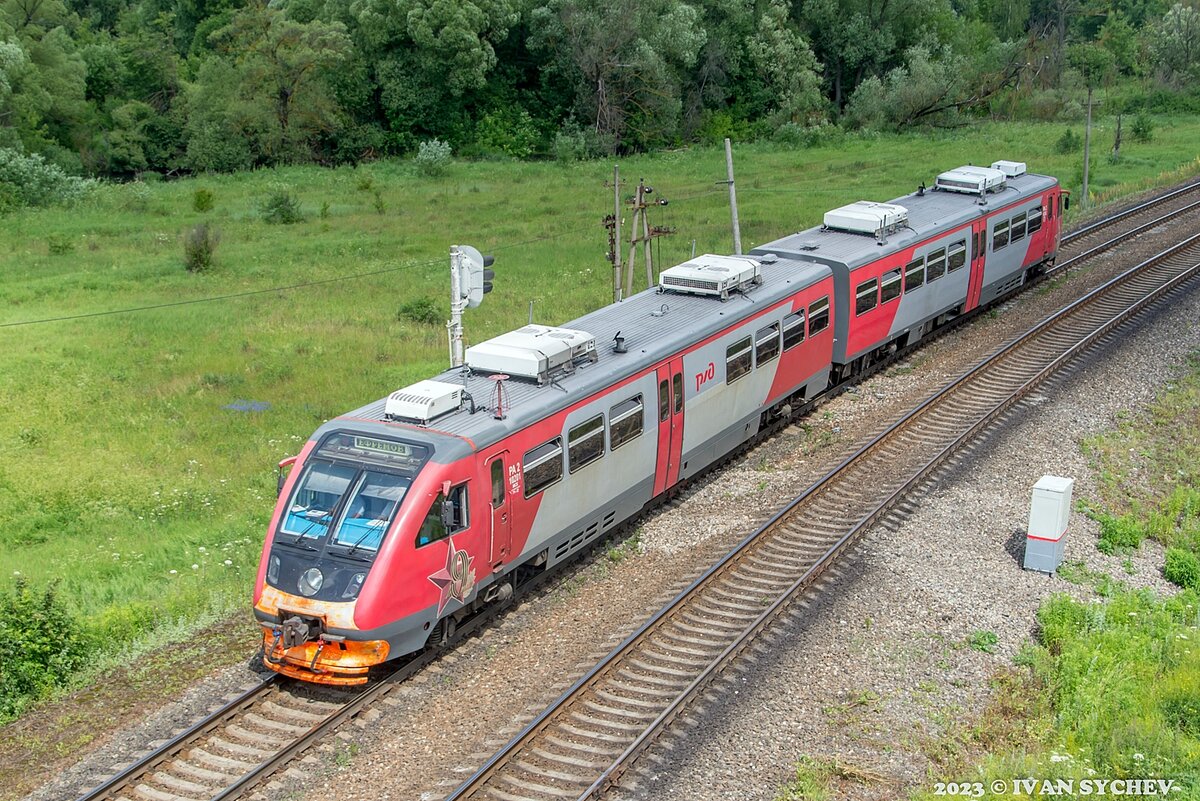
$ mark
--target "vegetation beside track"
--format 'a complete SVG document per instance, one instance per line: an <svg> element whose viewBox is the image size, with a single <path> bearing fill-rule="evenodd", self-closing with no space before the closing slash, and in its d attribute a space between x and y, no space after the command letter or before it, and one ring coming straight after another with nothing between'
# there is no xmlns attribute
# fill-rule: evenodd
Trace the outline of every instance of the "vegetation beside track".
<svg viewBox="0 0 1200 801"><path fill-rule="evenodd" d="M168 182L104 187L78 209L15 212L0 237L0 578L23 578L35 594L57 580L57 597L92 643L88 664L118 664L247 607L263 531L274 501L274 466L324 420L443 367L445 330L423 310L444 307L447 245L467 242L497 254L497 289L465 322L474 342L523 323L532 300L538 321L559 323L607 302L611 278L601 217L611 210L611 163L456 163L441 177L418 176L398 161L351 169L296 168ZM1073 156L1054 152L1062 125L993 124L949 134L846 137L819 147L790 151L751 145L736 152L743 239L750 244L817 222L825 209L859 198L888 199L929 181L937 168L1004 157L1026 159L1032 169L1074 179ZM658 265L678 264L691 252L730 250L722 151L699 148L623 160L626 181L643 175L669 203L652 222L679 229L655 246ZM1120 163L1097 168L1092 184L1113 195L1194 175L1200 118L1161 119L1151 144L1127 144ZM221 233L210 267L193 273L184 268L185 235L204 222ZM31 325L8 324L272 289L295 284L310 286L220 301ZM302 219L292 224L270 224L282 192L295 202ZM30 696L19 692L5 702L8 711L18 711Z"/></svg>

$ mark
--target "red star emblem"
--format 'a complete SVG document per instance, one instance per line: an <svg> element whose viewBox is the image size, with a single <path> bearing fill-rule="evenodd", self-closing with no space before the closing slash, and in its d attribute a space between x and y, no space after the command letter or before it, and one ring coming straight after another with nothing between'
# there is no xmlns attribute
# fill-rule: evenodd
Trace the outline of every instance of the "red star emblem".
<svg viewBox="0 0 1200 801"><path fill-rule="evenodd" d="M440 589L440 595L437 613L439 617L451 599L464 603L474 589L475 572L472 566L474 558L464 550L455 548L452 539L448 539L448 547L446 563L444 568L429 576L428 579Z"/></svg>

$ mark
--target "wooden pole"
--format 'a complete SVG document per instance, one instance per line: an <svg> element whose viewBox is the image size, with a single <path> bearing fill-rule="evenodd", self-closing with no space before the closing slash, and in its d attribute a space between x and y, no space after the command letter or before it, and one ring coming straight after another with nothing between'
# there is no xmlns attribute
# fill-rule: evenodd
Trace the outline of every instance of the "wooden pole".
<svg viewBox="0 0 1200 801"><path fill-rule="evenodd" d="M724 141L727 170L727 179L731 211L734 248L734 254L742 255L742 247L740 235L740 229L735 188L731 144L731 140L727 137Z"/></svg>
<svg viewBox="0 0 1200 801"><path fill-rule="evenodd" d="M1088 187L1089 183L1090 157L1090 145L1092 110L1092 99L1093 91L1090 85L1088 89L1087 112L1087 120L1085 130L1084 155L1082 190L1082 205L1085 209L1088 205L1089 195Z"/></svg>
<svg viewBox="0 0 1200 801"><path fill-rule="evenodd" d="M635 195L634 208L634 213L631 226L631 235L629 257L626 265L625 282L625 296L633 296L633 275L638 231L639 215L641 214L642 190L643 185L640 181Z"/></svg>
<svg viewBox="0 0 1200 801"><path fill-rule="evenodd" d="M621 215L619 165L614 164L614 218L615 230L613 242L613 282L614 302L620 301L622 297L621 277L622 273L621 250Z"/></svg>
<svg viewBox="0 0 1200 801"><path fill-rule="evenodd" d="M653 269L651 257L651 242L644 195L641 203L642 229L645 267L647 282L647 288L652 288L654 285Z"/></svg>

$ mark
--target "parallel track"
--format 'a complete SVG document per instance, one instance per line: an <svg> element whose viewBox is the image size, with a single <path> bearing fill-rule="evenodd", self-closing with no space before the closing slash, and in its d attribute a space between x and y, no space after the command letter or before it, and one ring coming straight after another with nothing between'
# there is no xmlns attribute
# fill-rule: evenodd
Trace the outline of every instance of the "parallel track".
<svg viewBox="0 0 1200 801"><path fill-rule="evenodd" d="M772 618L788 594L779 595L785 584L794 591L807 584L853 537L847 534L835 543L836 524L822 525L815 530L787 529L784 537L751 552L734 551L702 578L702 582L733 560L738 568L725 579L724 590L705 591L702 604L677 617L668 606L617 650L626 649L652 626L671 624L621 669L644 680L646 689L630 691L620 682L582 702L585 712L569 711L566 727L511 765L545 782L545 796L509 793L501 787L513 788L511 776L497 771L507 761L498 756L450 798L465 798L487 786L482 797L513 798L564 797L562 781L574 791L589 771L603 767L596 758L614 759L590 792L608 784L698 689L681 695L676 688L685 675L700 684L744 646L745 624L756 615ZM396 671L364 687L351 689L310 687L271 676L81 797L77 801L226 801L239 797L440 655L430 650L404 663ZM1065 270L1144 231L1200 207L1200 181L1113 214L1063 237L1062 261L1047 274ZM834 513L859 501L855 492L831 488L808 493L788 508L818 494ZM460 628L456 641L487 624L490 614ZM525 732L548 727L547 712ZM498 787L476 781L486 773L495 777ZM859 453L834 472L850 471ZM648 728L643 723L653 709L655 725ZM603 669L603 664L580 683L587 683ZM536 787L538 781L525 781L521 787ZM610 707L620 697L625 708ZM767 527L784 525L775 518Z"/></svg>

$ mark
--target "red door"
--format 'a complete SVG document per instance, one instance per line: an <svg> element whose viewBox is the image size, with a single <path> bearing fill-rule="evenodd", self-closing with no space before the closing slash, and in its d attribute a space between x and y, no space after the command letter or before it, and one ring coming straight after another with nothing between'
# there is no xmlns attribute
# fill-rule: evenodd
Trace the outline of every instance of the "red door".
<svg viewBox="0 0 1200 801"><path fill-rule="evenodd" d="M488 458L486 464L490 479L491 535L490 562L494 567L502 563L508 558L511 546L511 522L508 486L508 452L504 450Z"/></svg>
<svg viewBox="0 0 1200 801"><path fill-rule="evenodd" d="M657 371L658 384L657 405L659 420L659 433L658 454L655 475L654 495L658 495L676 483L679 479L683 434L684 408L682 358L675 358L668 364L660 366Z"/></svg>
<svg viewBox="0 0 1200 801"><path fill-rule="evenodd" d="M985 219L974 222L972 229L972 243L971 266L968 289L964 312L971 311L979 305L984 277L984 271L986 262L987 240L987 221Z"/></svg>

